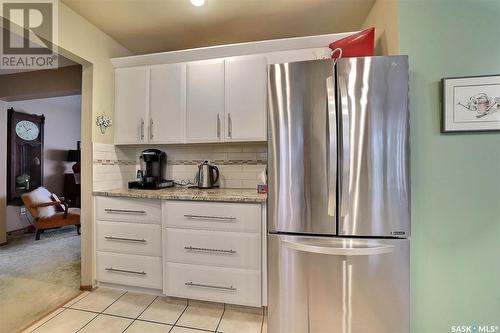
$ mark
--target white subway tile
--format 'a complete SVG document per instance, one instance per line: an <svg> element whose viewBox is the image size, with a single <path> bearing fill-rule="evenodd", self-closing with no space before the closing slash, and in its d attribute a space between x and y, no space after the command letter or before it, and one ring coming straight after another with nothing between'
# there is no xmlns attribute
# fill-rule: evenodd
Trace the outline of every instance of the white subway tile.
<svg viewBox="0 0 500 333"><path fill-rule="evenodd" d="M253 164L247 164L245 165L241 165L242 171L245 172L256 172L261 173L259 172L265 171L267 166L263 164L251 165Z"/></svg>
<svg viewBox="0 0 500 333"><path fill-rule="evenodd" d="M257 158L258 160L262 160L267 161L267 157L268 157L267 153L257 153Z"/></svg>
<svg viewBox="0 0 500 333"><path fill-rule="evenodd" d="M257 173L253 172L249 173L239 172L228 172L224 174L224 176L226 179L235 180L233 179L244 180L256 180L257 178Z"/></svg>
<svg viewBox="0 0 500 333"><path fill-rule="evenodd" d="M252 144L247 144L243 145L242 150L244 152L254 152L258 153L263 152L267 152L267 144L265 143L250 143Z"/></svg>
<svg viewBox="0 0 500 333"><path fill-rule="evenodd" d="M258 184L260 184L260 181L252 180L243 180L242 183L242 188L254 188L256 189Z"/></svg>
<svg viewBox="0 0 500 333"><path fill-rule="evenodd" d="M98 151L94 151L93 154L93 158L94 162L96 160L105 160L106 158L106 152Z"/></svg>
<svg viewBox="0 0 500 333"><path fill-rule="evenodd" d="M257 160L257 154L255 153L228 153L228 159L229 161L236 160L253 160L251 161Z"/></svg>
<svg viewBox="0 0 500 333"><path fill-rule="evenodd" d="M222 165L218 166L220 173L233 172L239 172L243 171L243 166L240 164L236 165Z"/></svg>
<svg viewBox="0 0 500 333"><path fill-rule="evenodd" d="M222 179L221 182L220 186L223 188L242 188L242 181L240 180L232 180Z"/></svg>

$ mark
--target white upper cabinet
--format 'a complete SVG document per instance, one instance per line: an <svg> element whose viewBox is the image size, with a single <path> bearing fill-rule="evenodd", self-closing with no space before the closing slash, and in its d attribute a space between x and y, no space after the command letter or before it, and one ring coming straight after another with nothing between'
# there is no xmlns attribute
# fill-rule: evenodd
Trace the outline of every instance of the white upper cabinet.
<svg viewBox="0 0 500 333"><path fill-rule="evenodd" d="M172 64L151 66L150 93L149 137L149 143L184 143L186 99L186 64Z"/></svg>
<svg viewBox="0 0 500 333"><path fill-rule="evenodd" d="M215 60L192 62L187 65L187 100L186 123L186 142L222 142L224 139L224 59L217 59Z"/></svg>
<svg viewBox="0 0 500 333"><path fill-rule="evenodd" d="M156 144L266 141L267 125L267 60L265 56L258 56L243 56L186 63L177 63L151 66L120 68L116 70L116 81L115 144Z"/></svg>
<svg viewBox="0 0 500 333"><path fill-rule="evenodd" d="M115 143L120 144L125 144L142 143L147 142L149 133L147 121L149 106L149 67L131 67L129 68L122 68L116 69L115 78Z"/></svg>
<svg viewBox="0 0 500 333"><path fill-rule="evenodd" d="M236 57L226 59L225 64L225 141L265 141L267 138L266 114L267 86L267 59L263 56L256 56L254 57Z"/></svg>

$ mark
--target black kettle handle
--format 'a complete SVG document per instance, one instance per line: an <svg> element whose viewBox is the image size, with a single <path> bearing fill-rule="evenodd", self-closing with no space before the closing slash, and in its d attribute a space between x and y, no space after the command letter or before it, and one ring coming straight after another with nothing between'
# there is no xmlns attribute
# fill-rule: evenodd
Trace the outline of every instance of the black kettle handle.
<svg viewBox="0 0 500 333"><path fill-rule="evenodd" d="M218 183L217 182L219 179L219 170L216 166L212 166L213 169L211 170L215 170L216 174L215 180L212 181L212 184ZM212 171L212 175L213 177L213 173Z"/></svg>

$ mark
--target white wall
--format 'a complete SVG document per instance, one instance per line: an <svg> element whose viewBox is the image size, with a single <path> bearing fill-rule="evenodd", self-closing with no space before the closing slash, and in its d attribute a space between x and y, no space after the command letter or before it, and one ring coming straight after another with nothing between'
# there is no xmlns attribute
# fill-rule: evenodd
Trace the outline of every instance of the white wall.
<svg viewBox="0 0 500 333"><path fill-rule="evenodd" d="M109 58L131 55L129 51L100 30L59 1L59 51L66 57L72 60L83 64L82 87L82 123L81 132L82 142L81 217L82 234L81 239L81 283L86 289L95 284L95 251L92 185L92 141L112 143L113 139L112 131L108 131L103 136L95 124L95 116L102 113L112 114L114 109L114 70Z"/></svg>
<svg viewBox="0 0 500 333"><path fill-rule="evenodd" d="M399 55L399 31L398 8L398 0L377 0L370 11L365 21L362 25L362 29L373 27L376 27L376 55Z"/></svg>
<svg viewBox="0 0 500 333"><path fill-rule="evenodd" d="M6 187L7 147L7 131L3 130L7 127L7 107L6 102L0 100L0 167L0 244L6 243Z"/></svg>
<svg viewBox="0 0 500 333"><path fill-rule="evenodd" d="M76 141L80 140L81 95L69 96L48 98L11 102L7 102L7 108L13 107L15 111L32 114L45 115L44 136L44 168L43 183L46 188L60 196L63 196L64 177L64 173L68 172L72 172L71 167L74 163L69 163L65 161L67 157L67 151L71 149L76 149ZM17 230L29 225L26 217L21 215L19 207L13 206L8 206L7 213L6 232ZM7 126L1 128L7 130Z"/></svg>

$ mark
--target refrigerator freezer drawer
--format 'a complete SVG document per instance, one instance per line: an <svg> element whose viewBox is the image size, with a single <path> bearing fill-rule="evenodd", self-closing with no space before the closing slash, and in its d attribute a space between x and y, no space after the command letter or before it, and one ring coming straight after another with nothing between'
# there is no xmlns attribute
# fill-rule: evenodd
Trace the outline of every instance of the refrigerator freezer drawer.
<svg viewBox="0 0 500 333"><path fill-rule="evenodd" d="M290 236L271 234L268 237L268 303L269 309L268 328L271 333L409 333L409 239L361 239L297 236Z"/></svg>

